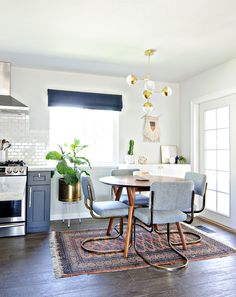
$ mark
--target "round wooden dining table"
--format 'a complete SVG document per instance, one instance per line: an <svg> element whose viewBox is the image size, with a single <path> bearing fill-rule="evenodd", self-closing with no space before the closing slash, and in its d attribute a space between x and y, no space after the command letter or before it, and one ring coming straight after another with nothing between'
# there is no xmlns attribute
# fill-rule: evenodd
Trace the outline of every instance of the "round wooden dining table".
<svg viewBox="0 0 236 297"><path fill-rule="evenodd" d="M157 182L174 182L184 180L183 178L172 177L160 176L150 176L146 177L146 180L139 180L139 176L107 176L99 179L99 181L105 184L112 186L113 190L115 194L115 200L119 200L121 196L123 188L126 188L129 202L129 207L127 227L125 242L124 252L124 256L127 257L128 255L128 251L130 243L132 228L132 223L133 215L135 204L135 193L143 191L150 191L150 187L152 183ZM110 235L112 227L113 219L110 219L107 231L107 235Z"/></svg>

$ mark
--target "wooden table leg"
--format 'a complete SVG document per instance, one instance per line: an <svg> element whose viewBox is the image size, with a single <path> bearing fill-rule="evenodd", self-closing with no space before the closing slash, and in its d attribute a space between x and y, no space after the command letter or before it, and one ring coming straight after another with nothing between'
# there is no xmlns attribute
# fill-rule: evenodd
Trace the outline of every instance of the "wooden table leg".
<svg viewBox="0 0 236 297"><path fill-rule="evenodd" d="M129 207L128 218L127 227L126 236L124 252L124 257L127 257L128 255L128 251L131 237L132 227L132 222L134 209L135 195L135 188L129 187L127 187L127 191L129 202Z"/></svg>
<svg viewBox="0 0 236 297"><path fill-rule="evenodd" d="M124 187L113 187L113 191L114 191L116 197L115 198L116 201L119 201L123 188ZM113 222L114 219L112 217L109 221L109 222L106 234L109 236L110 234L111 236L111 233Z"/></svg>
<svg viewBox="0 0 236 297"><path fill-rule="evenodd" d="M179 234L182 242L183 248L185 250L187 250L187 245L185 239L185 237L183 233L182 227L180 222L178 222L176 223Z"/></svg>

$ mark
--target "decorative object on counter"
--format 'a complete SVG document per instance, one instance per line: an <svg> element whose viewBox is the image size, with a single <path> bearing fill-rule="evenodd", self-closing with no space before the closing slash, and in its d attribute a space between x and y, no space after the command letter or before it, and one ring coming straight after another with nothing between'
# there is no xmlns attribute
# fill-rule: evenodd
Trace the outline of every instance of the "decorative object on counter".
<svg viewBox="0 0 236 297"><path fill-rule="evenodd" d="M127 164L133 164L135 163L134 150L134 140L130 139L129 142L129 147L127 155L125 156L125 160Z"/></svg>
<svg viewBox="0 0 236 297"><path fill-rule="evenodd" d="M4 139L2 140L0 140L0 162L6 162L8 159L8 155L7 151L11 146L10 142Z"/></svg>
<svg viewBox="0 0 236 297"><path fill-rule="evenodd" d="M146 101L143 105L143 109L145 112L149 112L153 110L153 106L150 100L154 92L155 93L160 93L164 96L171 96L172 92L171 88L167 86L166 86L160 90L155 90L155 83L152 79L151 81L150 68L150 57L157 51L154 49L149 49L145 50L144 55L148 57L148 67L147 76L143 79L137 78L136 75L132 74L128 75L126 79L127 83L132 86L133 85L139 80L143 80L144 82L144 86L143 97Z"/></svg>
<svg viewBox="0 0 236 297"><path fill-rule="evenodd" d="M175 157L170 157L169 160L170 165L171 164L175 164Z"/></svg>
<svg viewBox="0 0 236 297"><path fill-rule="evenodd" d="M159 117L157 116L146 116L148 115L144 116L145 121L144 125L143 134L144 141L149 142L160 142L160 132L159 121Z"/></svg>
<svg viewBox="0 0 236 297"><path fill-rule="evenodd" d="M148 159L144 156L139 156L138 160L138 164L146 164L147 160Z"/></svg>
<svg viewBox="0 0 236 297"><path fill-rule="evenodd" d="M176 156L175 159L175 164L178 164L179 156Z"/></svg>
<svg viewBox="0 0 236 297"><path fill-rule="evenodd" d="M166 163L170 163L170 158L175 158L177 155L177 146L173 145L161 145L161 163L166 164Z"/></svg>
<svg viewBox="0 0 236 297"><path fill-rule="evenodd" d="M182 156L178 156L178 163L181 164L186 164L187 163L186 158Z"/></svg>
<svg viewBox="0 0 236 297"><path fill-rule="evenodd" d="M68 144L60 145L59 144L60 152L56 151L50 151L46 156L46 160L57 160L58 162L55 170L64 177L59 180L59 201L66 202L73 202L81 200L81 189L80 178L82 173L89 175L87 171L80 167L82 165L86 165L91 168L89 160L87 158L79 156L80 152L88 146L86 145L81 145L80 140L75 138L73 143L69 145Z"/></svg>
<svg viewBox="0 0 236 297"><path fill-rule="evenodd" d="M8 157L7 151L1 150L0 151L0 162L4 162L3 163L7 161Z"/></svg>

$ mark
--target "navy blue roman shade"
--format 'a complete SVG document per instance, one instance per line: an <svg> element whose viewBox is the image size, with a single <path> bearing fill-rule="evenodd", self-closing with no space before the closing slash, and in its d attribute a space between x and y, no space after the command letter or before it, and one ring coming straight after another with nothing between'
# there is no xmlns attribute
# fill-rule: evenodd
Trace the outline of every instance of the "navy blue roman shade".
<svg viewBox="0 0 236 297"><path fill-rule="evenodd" d="M48 89L48 106L51 107L61 106L68 107L77 107L89 109L106 110L121 111L123 107L122 99L122 95L104 94L98 93L80 92L70 91L58 90Z"/></svg>

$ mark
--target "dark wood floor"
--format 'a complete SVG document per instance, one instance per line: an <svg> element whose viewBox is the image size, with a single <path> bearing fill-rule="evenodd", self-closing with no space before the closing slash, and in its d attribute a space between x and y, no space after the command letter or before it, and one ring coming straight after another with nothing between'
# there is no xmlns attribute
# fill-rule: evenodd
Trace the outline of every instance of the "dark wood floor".
<svg viewBox="0 0 236 297"><path fill-rule="evenodd" d="M153 296L168 297L205 297L225 297L236 296L236 257L229 257L204 261L191 262L187 269L174 273L170 273L157 271L151 268L130 271L110 273L95 275L88 275L59 279L55 279L52 267L48 238L49 234L32 234L24 237L14 238L4 238L0 239L0 297L10 296L14 297L21 296L27 297L42 296L66 296L70 297L79 296L98 297L115 296L126 296L149 297ZM236 247L236 236L230 233L213 226L208 225L203 222L196 221L195 223L208 226L217 232L210 236ZM72 221L72 229L87 229L95 225L100 224L100 222L87 219L80 224L76 221ZM52 222L52 230L61 230L67 227L60 222Z"/></svg>

